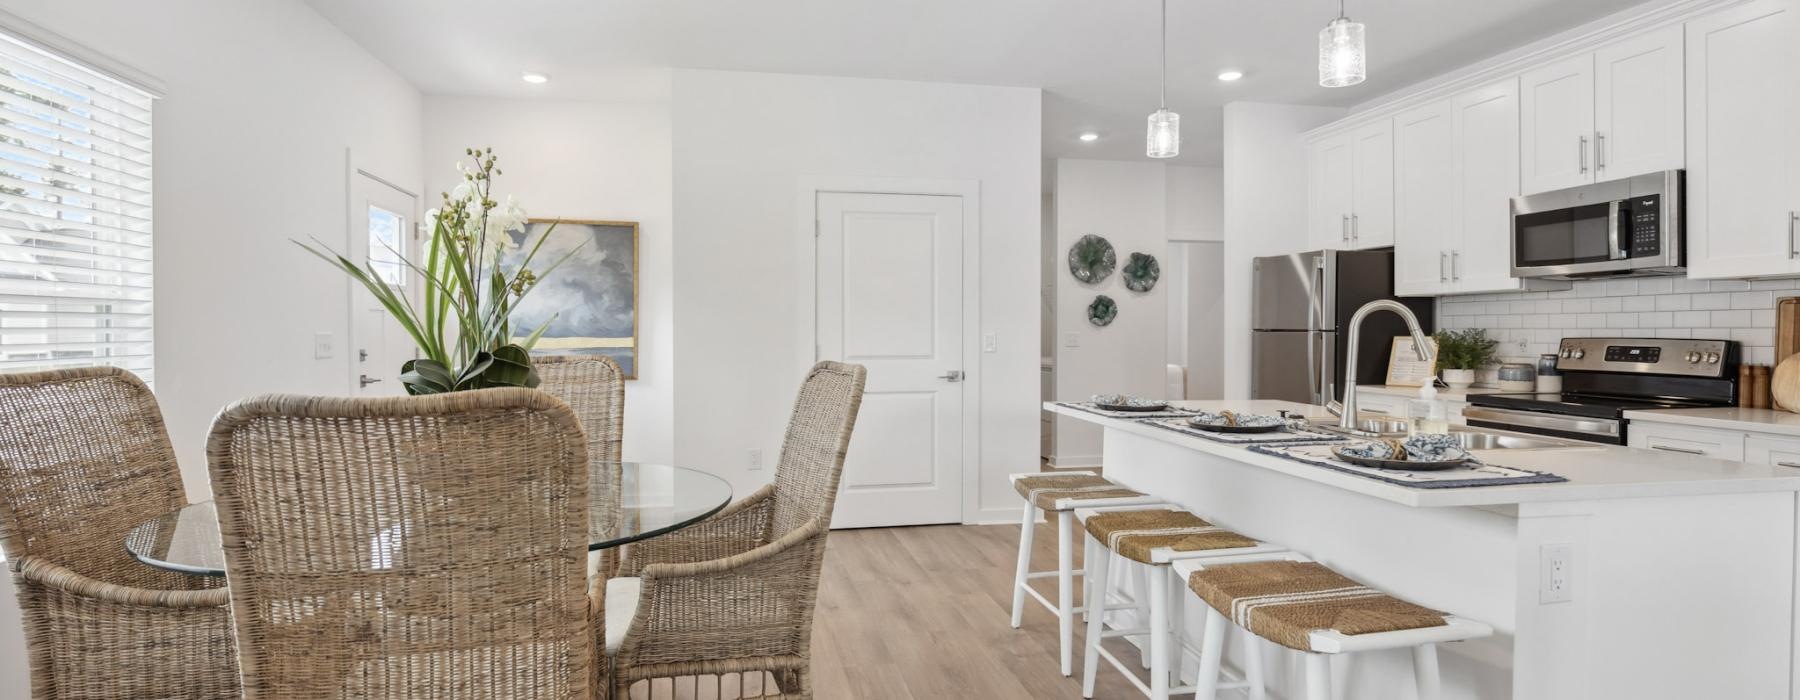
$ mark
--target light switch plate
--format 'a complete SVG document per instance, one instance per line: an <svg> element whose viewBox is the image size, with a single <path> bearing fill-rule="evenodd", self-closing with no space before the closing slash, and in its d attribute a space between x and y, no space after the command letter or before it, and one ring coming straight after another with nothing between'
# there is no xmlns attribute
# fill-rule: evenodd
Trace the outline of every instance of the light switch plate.
<svg viewBox="0 0 1800 700"><path fill-rule="evenodd" d="M1076 348L1080 347L1080 337L1078 333L1064 333L1064 347L1071 348Z"/></svg>
<svg viewBox="0 0 1800 700"><path fill-rule="evenodd" d="M329 359L335 356L335 341L334 334L329 332L317 332L314 337L314 353L315 359Z"/></svg>

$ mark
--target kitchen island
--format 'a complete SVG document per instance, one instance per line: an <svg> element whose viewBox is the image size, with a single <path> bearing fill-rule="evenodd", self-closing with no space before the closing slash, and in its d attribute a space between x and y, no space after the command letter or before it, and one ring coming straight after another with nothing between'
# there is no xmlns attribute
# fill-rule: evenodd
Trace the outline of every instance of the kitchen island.
<svg viewBox="0 0 1800 700"><path fill-rule="evenodd" d="M1224 527L1301 552L1365 583L1418 603L1488 623L1497 630L1493 638L1446 646L1442 649L1445 698L1548 700L1743 698L1800 698L1796 691L1796 492L1800 492L1800 470L1601 445L1477 451L1485 462L1565 476L1565 483L1422 489L1373 480L1129 420L1048 404L1045 409L1102 426L1104 474L1116 483L1175 502ZM1360 654L1339 677L1350 698L1411 698L1409 656L1398 653ZM1323 408L1275 401L1178 402L1181 407L1269 414L1283 409L1325 419ZM1293 698L1287 672L1294 659L1264 648L1276 693ZM1565 557L1569 575L1554 584L1545 560ZM1188 628L1197 634L1199 617L1190 606Z"/></svg>

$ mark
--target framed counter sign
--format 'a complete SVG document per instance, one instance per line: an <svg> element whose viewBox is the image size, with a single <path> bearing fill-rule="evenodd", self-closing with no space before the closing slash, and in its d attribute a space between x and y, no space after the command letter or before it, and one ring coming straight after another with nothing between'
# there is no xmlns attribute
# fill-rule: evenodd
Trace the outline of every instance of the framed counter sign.
<svg viewBox="0 0 1800 700"><path fill-rule="evenodd" d="M1422 386L1425 382L1433 380L1436 374L1435 361L1437 346L1435 338L1427 337L1426 339L1434 358L1433 362L1420 362L1411 336L1396 336L1392 343L1385 384L1395 386Z"/></svg>
<svg viewBox="0 0 1800 700"><path fill-rule="evenodd" d="M606 355L619 364L626 379L637 379L637 280L638 222L533 219L522 229L507 232L512 240L505 253L508 262L515 264L528 252L520 248L525 241L533 241L554 223L555 227L531 262L535 273L576 252L532 291L515 310L512 317L512 332L524 336L549 319L549 326L532 350L533 355Z"/></svg>

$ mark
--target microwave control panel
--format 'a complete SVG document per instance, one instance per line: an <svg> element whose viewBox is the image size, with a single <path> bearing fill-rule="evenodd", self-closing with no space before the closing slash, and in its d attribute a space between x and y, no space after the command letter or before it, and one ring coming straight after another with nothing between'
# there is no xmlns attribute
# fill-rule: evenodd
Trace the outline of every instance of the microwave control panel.
<svg viewBox="0 0 1800 700"><path fill-rule="evenodd" d="M1625 212L1628 212L1630 236L1629 247L1629 257L1653 257L1661 254L1661 238L1659 229L1661 206L1661 194L1634 197L1626 202Z"/></svg>

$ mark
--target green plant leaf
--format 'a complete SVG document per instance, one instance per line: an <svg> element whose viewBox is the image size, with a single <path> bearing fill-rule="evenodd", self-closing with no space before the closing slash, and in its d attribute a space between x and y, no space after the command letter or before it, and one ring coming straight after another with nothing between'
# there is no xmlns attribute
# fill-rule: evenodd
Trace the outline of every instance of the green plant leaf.
<svg viewBox="0 0 1800 700"><path fill-rule="evenodd" d="M416 359L405 362L399 379L410 395L423 395L449 392L454 390L454 379L448 369L439 361L428 359Z"/></svg>

